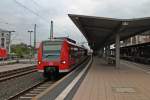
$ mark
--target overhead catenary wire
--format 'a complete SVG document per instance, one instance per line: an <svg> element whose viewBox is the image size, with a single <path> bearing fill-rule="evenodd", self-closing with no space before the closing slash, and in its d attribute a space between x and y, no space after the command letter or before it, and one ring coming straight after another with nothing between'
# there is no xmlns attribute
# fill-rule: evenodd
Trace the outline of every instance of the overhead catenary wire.
<svg viewBox="0 0 150 100"><path fill-rule="evenodd" d="M39 6L39 2L38 4L35 0L31 0L32 2L32 4L33 2L35 6L36 5L39 9L43 8L41 9L46 9L40 5ZM49 19L54 20L52 18ZM57 27L57 28L61 29L58 27ZM49 21L48 20L48 22L49 22ZM50 24L49 23L49 25L50 25Z"/></svg>
<svg viewBox="0 0 150 100"><path fill-rule="evenodd" d="M45 7L41 6L39 3L34 0L29 0L33 2L32 3L36 6L37 6L38 9L45 9ZM46 13L46 16L49 17L49 15L50 14Z"/></svg>
<svg viewBox="0 0 150 100"><path fill-rule="evenodd" d="M50 27L50 23L48 22L50 22L49 18L46 18L42 16L39 14L37 8L36 11L28 7L24 4L21 2L18 1L20 0L14 0L15 3L21 7L25 9L29 12L33 14L41 19L48 24L49 24ZM35 0L31 0L32 4L36 5L40 10L41 8L41 7ZM57 29L61 30L58 26ZM42 7L43 9L45 8L43 7Z"/></svg>
<svg viewBox="0 0 150 100"><path fill-rule="evenodd" d="M39 10L41 10L41 8L36 2L32 0L27 0L33 3L31 3L31 4L34 9L35 7L34 12L35 10L38 14Z"/></svg>
<svg viewBox="0 0 150 100"><path fill-rule="evenodd" d="M25 9L31 13L35 15L47 23L49 23L49 21L38 14L38 13L27 7L23 4L22 3L17 1L18 0L15 0L13 1L21 7Z"/></svg>
<svg viewBox="0 0 150 100"><path fill-rule="evenodd" d="M36 12L26 6L20 2L19 2L16 0L14 0L16 4L17 4L21 7L22 7L27 10L31 13L35 15L41 19L43 20L50 25L49 20L46 19L42 16L41 16ZM35 2L35 1L32 2L36 3L37 7L38 5L39 4Z"/></svg>
<svg viewBox="0 0 150 100"><path fill-rule="evenodd" d="M43 20L49 24L47 20L42 16L41 16L36 12L31 9L30 9L21 3L16 0L14 0L15 3L21 7L27 10L29 10L27 11L39 17ZM5 20L7 19L0 18L0 25L5 25L14 26L15 24L16 23L12 23ZM34 23L30 24L28 24L22 23L24 24L20 24L23 25L30 26L35 24L36 23L32 24Z"/></svg>
<svg viewBox="0 0 150 100"><path fill-rule="evenodd" d="M29 0L32 1L38 8L41 8L41 6L35 0ZM43 8L43 7L42 8Z"/></svg>

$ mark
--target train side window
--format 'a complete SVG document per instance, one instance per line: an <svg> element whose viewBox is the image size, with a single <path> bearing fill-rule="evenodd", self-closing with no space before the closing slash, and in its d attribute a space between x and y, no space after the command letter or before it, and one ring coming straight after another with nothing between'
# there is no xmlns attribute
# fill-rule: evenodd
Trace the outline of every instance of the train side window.
<svg viewBox="0 0 150 100"><path fill-rule="evenodd" d="M78 58L78 48L76 46L74 49L74 57L77 58Z"/></svg>
<svg viewBox="0 0 150 100"><path fill-rule="evenodd" d="M77 58L78 56L78 48L74 47L72 47L71 46L70 51L71 58Z"/></svg>

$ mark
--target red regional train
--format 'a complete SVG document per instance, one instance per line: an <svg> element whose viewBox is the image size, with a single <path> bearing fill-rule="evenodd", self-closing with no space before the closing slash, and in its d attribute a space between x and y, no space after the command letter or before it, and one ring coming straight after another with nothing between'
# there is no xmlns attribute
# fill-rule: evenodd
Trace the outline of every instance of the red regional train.
<svg viewBox="0 0 150 100"><path fill-rule="evenodd" d="M4 48L0 48L0 60L5 59L7 59L8 55L8 53L6 49Z"/></svg>
<svg viewBox="0 0 150 100"><path fill-rule="evenodd" d="M87 57L87 49L86 49L83 47L76 45L76 42L74 40L67 38L55 38L51 40L44 41L41 43L39 48L38 49L38 63L37 68L39 72L43 72L44 77L51 78L52 75L52 77L56 77L61 73L66 73L70 71L76 67L76 65L80 63L80 61L81 61Z"/></svg>

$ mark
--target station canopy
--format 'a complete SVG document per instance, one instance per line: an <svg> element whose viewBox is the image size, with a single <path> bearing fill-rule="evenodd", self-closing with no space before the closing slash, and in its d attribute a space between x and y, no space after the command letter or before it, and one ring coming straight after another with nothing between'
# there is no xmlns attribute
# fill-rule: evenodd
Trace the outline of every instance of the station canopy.
<svg viewBox="0 0 150 100"><path fill-rule="evenodd" d="M115 39L116 33L119 33L120 35L120 40L124 40L132 36L134 36L150 30L150 17L141 18L129 19L118 19L112 18L100 17L92 16L78 15L70 14L68 15L75 24L79 29L85 37L86 38L88 42L90 47L94 50L98 50L106 45L115 43Z"/></svg>

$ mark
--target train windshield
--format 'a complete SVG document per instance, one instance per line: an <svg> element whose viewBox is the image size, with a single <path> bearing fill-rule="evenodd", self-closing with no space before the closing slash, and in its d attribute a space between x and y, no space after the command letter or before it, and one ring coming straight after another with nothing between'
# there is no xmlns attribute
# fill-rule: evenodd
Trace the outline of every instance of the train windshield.
<svg viewBox="0 0 150 100"><path fill-rule="evenodd" d="M55 60L59 59L60 56L61 44L60 42L56 42L52 41L54 42L51 41L43 43L43 59L46 60Z"/></svg>

